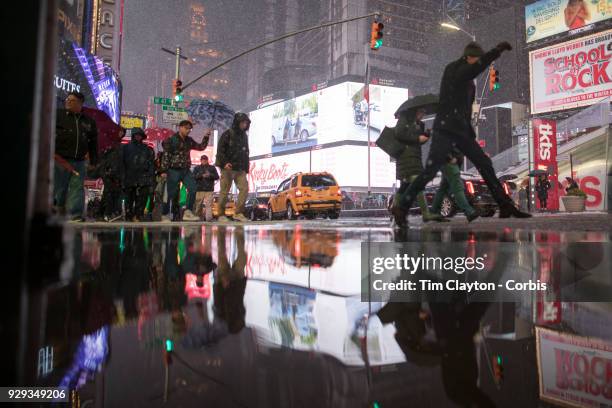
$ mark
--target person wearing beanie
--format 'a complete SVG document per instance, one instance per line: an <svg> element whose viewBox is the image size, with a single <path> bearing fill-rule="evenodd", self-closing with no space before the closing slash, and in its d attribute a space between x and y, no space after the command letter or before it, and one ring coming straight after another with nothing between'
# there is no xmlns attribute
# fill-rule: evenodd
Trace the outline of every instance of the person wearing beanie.
<svg viewBox="0 0 612 408"><path fill-rule="evenodd" d="M417 196L447 162L448 156L455 148L466 156L477 168L499 206L499 218L513 217L526 218L532 215L518 211L511 199L505 192L500 182L497 178L491 162L477 142L475 133L471 123L473 103L475 99L475 88L474 79L488 68L491 63L500 57L503 52L512 50L512 46L507 42L502 42L488 52L484 52L481 46L472 41L465 47L462 57L446 66L441 81L437 113L433 127L432 142L426 166L422 173L414 180L392 208L392 212L397 223L401 224Z"/></svg>
<svg viewBox="0 0 612 408"><path fill-rule="evenodd" d="M143 217L145 206L155 184L155 154L152 148L143 143L146 138L145 132L140 128L133 128L131 132L131 142L122 146L121 156L121 160L123 180L123 186L127 200L126 201L126 213L127 219L136 222L140 221Z"/></svg>

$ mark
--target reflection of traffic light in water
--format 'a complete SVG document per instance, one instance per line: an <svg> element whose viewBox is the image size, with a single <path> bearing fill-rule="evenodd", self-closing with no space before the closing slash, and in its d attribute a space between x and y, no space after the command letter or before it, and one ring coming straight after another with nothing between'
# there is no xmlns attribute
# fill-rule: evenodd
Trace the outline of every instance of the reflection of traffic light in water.
<svg viewBox="0 0 612 408"><path fill-rule="evenodd" d="M503 361L501 355L497 354L499 355L494 355L492 359L493 370L493 374L494 380L497 385L501 385L503 382L504 376Z"/></svg>

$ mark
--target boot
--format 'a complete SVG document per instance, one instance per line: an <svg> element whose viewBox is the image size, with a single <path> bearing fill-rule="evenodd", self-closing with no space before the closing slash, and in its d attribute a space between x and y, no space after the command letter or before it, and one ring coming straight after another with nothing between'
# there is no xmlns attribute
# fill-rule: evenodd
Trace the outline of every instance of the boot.
<svg viewBox="0 0 612 408"><path fill-rule="evenodd" d="M508 218L512 217L519 218L529 218L533 216L529 213L523 212L518 209L510 202L503 203L499 207L499 218Z"/></svg>
<svg viewBox="0 0 612 408"><path fill-rule="evenodd" d="M406 213L399 206L393 205L391 208L391 212L394 218L395 226L400 229L408 227L407 226L406 217Z"/></svg>
<svg viewBox="0 0 612 408"><path fill-rule="evenodd" d="M439 214L431 213L429 210L424 194L422 192L417 195L417 202L421 210L423 222L435 221L438 222L447 222L450 221L446 219Z"/></svg>

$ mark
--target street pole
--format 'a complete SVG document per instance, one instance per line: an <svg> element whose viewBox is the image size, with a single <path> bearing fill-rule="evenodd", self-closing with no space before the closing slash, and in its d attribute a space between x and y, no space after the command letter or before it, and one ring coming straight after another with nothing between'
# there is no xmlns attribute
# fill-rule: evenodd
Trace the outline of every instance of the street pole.
<svg viewBox="0 0 612 408"><path fill-rule="evenodd" d="M176 60L175 75L175 79L178 80L180 79L180 67L181 51L181 47L177 45L175 55L176 53Z"/></svg>
<svg viewBox="0 0 612 408"><path fill-rule="evenodd" d="M371 139L370 132L370 101L369 103L370 95L369 83L370 81L369 76L370 72L369 67L369 52L366 56L366 83L364 87L364 94L367 90L368 96L366 100L367 104L367 144L368 142L367 151L367 161L368 185L368 196L372 195L371 194L371 162L370 164L371 156L371 152L370 143Z"/></svg>
<svg viewBox="0 0 612 408"><path fill-rule="evenodd" d="M322 24L288 33L281 36L265 42L247 50L233 56L208 70L193 80L187 83L183 86L183 90L185 90L196 82L213 72L232 61L251 52L264 47L275 42L298 35L299 34L318 29L332 26L358 20L380 15L380 12L375 12L364 15Z"/></svg>

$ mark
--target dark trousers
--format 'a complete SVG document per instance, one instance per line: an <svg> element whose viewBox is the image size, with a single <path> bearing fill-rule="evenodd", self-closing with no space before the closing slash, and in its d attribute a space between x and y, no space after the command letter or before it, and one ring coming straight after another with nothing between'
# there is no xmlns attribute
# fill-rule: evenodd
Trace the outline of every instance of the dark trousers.
<svg viewBox="0 0 612 408"><path fill-rule="evenodd" d="M144 215L144 211L150 192L150 186L130 186L126 188L127 197L126 206L126 213L128 218L137 217L141 217Z"/></svg>
<svg viewBox="0 0 612 408"><path fill-rule="evenodd" d="M172 212L175 214L179 211L178 198L175 202L175 198L178 197L180 187L179 183L182 182L185 186L187 190L187 209L193 211L197 189L197 185L189 168L185 169L169 169L167 178L168 200L173 202Z"/></svg>
<svg viewBox="0 0 612 408"><path fill-rule="evenodd" d="M116 183L110 179L103 179L104 183L104 188L102 198L102 202L103 212L105 216L111 216L121 213L121 198L122 192L121 188L120 183Z"/></svg>
<svg viewBox="0 0 612 408"><path fill-rule="evenodd" d="M418 193L422 191L425 187L436 175L442 166L447 163L448 155L452 150L456 146L476 167L485 181L493 197L500 206L511 203L511 199L505 193L502 186L495 173L490 158L486 156L483 150L473 138L467 135L458 135L438 130L433 133L432 143L425 168L421 174L414 180L400 198L401 207L407 210L410 208Z"/></svg>

